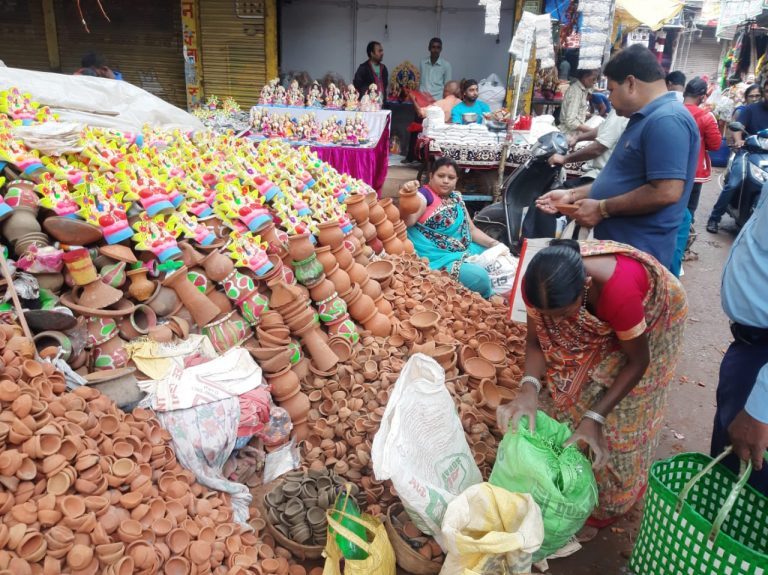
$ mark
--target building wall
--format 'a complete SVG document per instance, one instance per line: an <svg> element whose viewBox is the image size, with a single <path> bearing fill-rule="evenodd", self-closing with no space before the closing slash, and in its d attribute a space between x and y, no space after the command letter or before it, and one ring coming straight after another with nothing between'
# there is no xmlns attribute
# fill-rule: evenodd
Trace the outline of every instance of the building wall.
<svg viewBox="0 0 768 575"><path fill-rule="evenodd" d="M503 0L499 37L484 34L484 9L473 0L442 0L443 8L439 18L435 10L436 0L424 0L358 1L359 7L355 13L351 0L281 0L280 5L280 71L284 73L294 71L306 71L314 78L319 78L328 72L337 72L349 82L358 65L366 59L365 46L371 40L379 40L385 49L384 62L391 70L407 59L417 66L420 59L427 57L427 45L430 38L437 35L442 38L444 45L443 55L452 65L455 78L473 77L479 80L494 72L503 80L507 71L515 0Z"/></svg>

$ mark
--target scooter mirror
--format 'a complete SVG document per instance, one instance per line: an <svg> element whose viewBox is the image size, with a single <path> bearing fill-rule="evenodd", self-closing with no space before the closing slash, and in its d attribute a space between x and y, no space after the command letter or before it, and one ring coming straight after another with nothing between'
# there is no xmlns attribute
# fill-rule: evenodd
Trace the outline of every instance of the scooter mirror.
<svg viewBox="0 0 768 575"><path fill-rule="evenodd" d="M731 131L738 132L743 132L745 131L745 127L741 122L735 121L731 121L733 122L729 122L728 126Z"/></svg>

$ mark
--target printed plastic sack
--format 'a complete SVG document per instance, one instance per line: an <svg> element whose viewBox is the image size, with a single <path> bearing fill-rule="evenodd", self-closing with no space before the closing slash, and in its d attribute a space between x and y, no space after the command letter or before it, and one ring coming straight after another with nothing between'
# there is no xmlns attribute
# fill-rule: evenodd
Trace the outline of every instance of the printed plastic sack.
<svg viewBox="0 0 768 575"><path fill-rule="evenodd" d="M547 557L565 545L568 541L583 525L595 507L598 495L596 482L589 460L573 445L563 449L562 445L572 433L568 426L555 421L539 410L537 414L535 434L531 434L526 423L521 422L516 433L510 429L499 445L497 457L489 482L513 492L530 493L541 508L545 533L542 546L534 555L535 562Z"/></svg>
<svg viewBox="0 0 768 575"><path fill-rule="evenodd" d="M512 493L503 488L483 483L471 487L450 503L444 517L442 530L447 556L439 575L463 575L467 573L486 575L530 573L533 553L539 549L544 537L544 529L540 508L529 494Z"/></svg>
<svg viewBox="0 0 768 575"><path fill-rule="evenodd" d="M379 520L371 516L364 514L360 517L333 509L328 509L327 514L329 533L323 554L326 558L322 575L370 575L396 575L396 558L385 528ZM337 543L335 534L340 535L367 553L367 558L361 560L345 559ZM367 542L341 523L355 523L367 532ZM339 565L343 558L344 562L343 572Z"/></svg>
<svg viewBox="0 0 768 575"><path fill-rule="evenodd" d="M488 77L481 80L478 84L478 95L479 99L487 103L492 111L497 111L503 106L506 93L506 89L496 74L492 73Z"/></svg>
<svg viewBox="0 0 768 575"><path fill-rule="evenodd" d="M420 531L434 536L441 545L441 527L444 513L450 501L469 487L482 481L482 477L465 438L464 431L453 401L445 385L445 373L436 361L424 354L415 354L407 362L393 388L379 430L373 440L371 455L376 480L391 479L406 511Z"/></svg>
<svg viewBox="0 0 768 575"><path fill-rule="evenodd" d="M518 264L518 259L513 256L505 245L500 244L486 250L480 254L469 256L466 261L482 266L487 271L490 277L493 290L495 294L507 297L512 289Z"/></svg>

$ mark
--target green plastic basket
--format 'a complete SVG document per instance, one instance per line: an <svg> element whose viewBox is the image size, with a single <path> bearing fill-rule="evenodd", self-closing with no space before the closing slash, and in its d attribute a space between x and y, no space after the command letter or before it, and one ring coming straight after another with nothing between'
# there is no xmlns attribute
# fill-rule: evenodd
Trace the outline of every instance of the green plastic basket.
<svg viewBox="0 0 768 575"><path fill-rule="evenodd" d="M731 452L730 448L715 459L696 453L683 454L652 464L643 518L629 566L635 575L768 575L768 499L746 484L752 469L751 464L743 465L739 478L718 463Z"/></svg>

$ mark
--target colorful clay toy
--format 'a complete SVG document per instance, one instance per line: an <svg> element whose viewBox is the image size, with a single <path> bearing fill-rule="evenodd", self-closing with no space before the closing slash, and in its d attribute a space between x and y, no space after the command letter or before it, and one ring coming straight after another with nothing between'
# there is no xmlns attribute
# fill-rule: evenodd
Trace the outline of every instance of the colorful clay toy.
<svg viewBox="0 0 768 575"><path fill-rule="evenodd" d="M90 174L86 176L85 181L77 186L74 196L81 208L79 215L89 222L100 227L104 237L108 244L112 245L131 238L134 234L129 224L127 214L132 203L123 201L124 193L118 186L116 182L111 182L105 177L95 179Z"/></svg>
<svg viewBox="0 0 768 575"><path fill-rule="evenodd" d="M162 215L151 217L145 212L140 215L138 221L132 225L136 233L134 238L137 250L151 251L158 259L162 263L181 254L177 241L180 230L176 223Z"/></svg>

